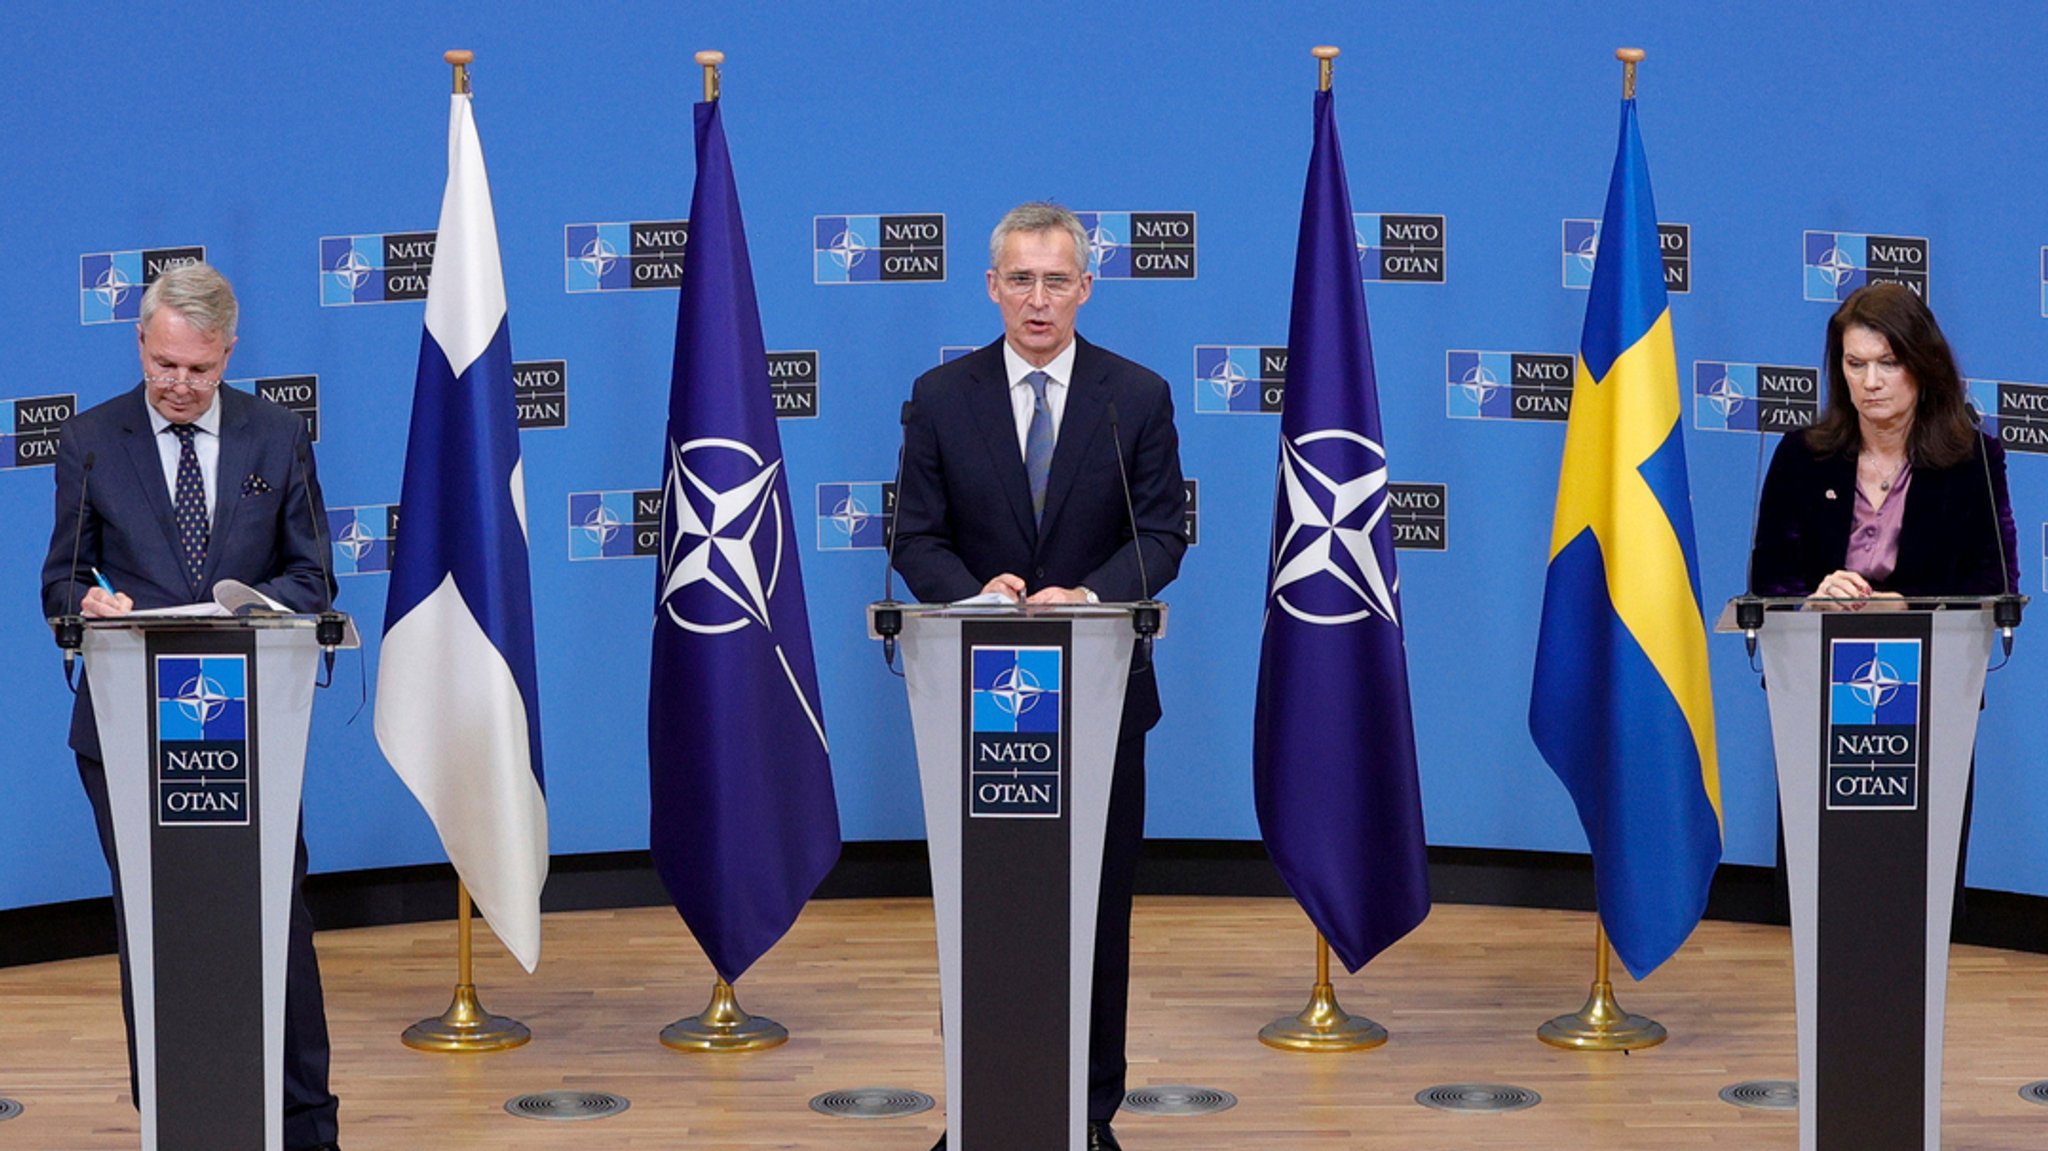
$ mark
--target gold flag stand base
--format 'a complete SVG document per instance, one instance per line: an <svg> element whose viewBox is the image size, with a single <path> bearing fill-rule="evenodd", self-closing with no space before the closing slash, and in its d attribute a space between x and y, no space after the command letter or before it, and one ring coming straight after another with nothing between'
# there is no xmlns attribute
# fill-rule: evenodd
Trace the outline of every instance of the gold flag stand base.
<svg viewBox="0 0 2048 1151"><path fill-rule="evenodd" d="M473 981L472 901L465 884L458 880L458 976L450 1006L441 1016L421 1020L406 1029L400 1039L405 1046L418 1050L445 1053L492 1052L520 1047L531 1040L530 1028L513 1018L493 1015L481 1006Z"/></svg>
<svg viewBox="0 0 2048 1151"><path fill-rule="evenodd" d="M672 1049L705 1052L741 1052L765 1050L786 1043L790 1035L786 1028L770 1019L751 1015L741 1008L731 985L720 977L714 985L710 1002L701 1014L676 1021L663 1029L660 1035L661 1042Z"/></svg>
<svg viewBox="0 0 2048 1151"><path fill-rule="evenodd" d="M1327 940L1318 933L1317 977L1307 1005L1297 1014L1280 1018L1262 1028L1257 1035L1261 1043L1280 1050L1316 1053L1335 1053L1370 1049L1387 1043L1390 1036L1384 1027L1365 1017L1351 1015L1338 1003L1329 974L1329 949Z"/></svg>
<svg viewBox="0 0 2048 1151"><path fill-rule="evenodd" d="M531 1038L529 1027L514 1019L490 1014L480 1004L473 985L465 983L456 986L452 1003L442 1015L419 1021L404 1031L400 1040L411 1049L439 1052L485 1052L512 1049L526 1044Z"/></svg>
<svg viewBox="0 0 2048 1151"><path fill-rule="evenodd" d="M1587 1001L1577 1013L1555 1017L1538 1028L1537 1035L1542 1042L1563 1049L1589 1051L1632 1051L1656 1046L1668 1039L1668 1033L1662 1024L1646 1017L1628 1013L1615 1000L1609 974L1609 947L1603 923L1596 918L1596 970Z"/></svg>

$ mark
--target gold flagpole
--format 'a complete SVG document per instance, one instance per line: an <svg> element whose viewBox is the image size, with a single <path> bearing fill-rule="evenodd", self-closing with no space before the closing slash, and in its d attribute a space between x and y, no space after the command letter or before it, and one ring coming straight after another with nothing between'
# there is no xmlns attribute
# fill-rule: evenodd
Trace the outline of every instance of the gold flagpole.
<svg viewBox="0 0 2048 1151"><path fill-rule="evenodd" d="M439 1016L421 1020L404 1030L400 1040L411 1049L439 1052L483 1052L505 1050L526 1044L532 1036L526 1025L512 1018L493 1015L482 1007L473 984L472 901L466 886L458 876L458 975L450 1006ZM472 51L457 49L444 52L444 59L453 69L453 94L470 95L468 67L475 57Z"/></svg>
<svg viewBox="0 0 2048 1151"><path fill-rule="evenodd" d="M1548 1045L1575 1050L1633 1050L1655 1046L1669 1038L1666 1029L1653 1019L1628 1013L1615 1000L1610 979L1610 947L1603 923L1596 913L1596 955L1595 974L1586 1003L1577 1013L1559 1016L1538 1027L1538 1038ZM1637 66L1647 55L1642 49L1625 47L1615 50L1615 57L1623 63L1623 99L1634 99Z"/></svg>
<svg viewBox="0 0 2048 1151"><path fill-rule="evenodd" d="M1317 932L1316 979L1307 1004L1299 1013L1277 1019L1263 1027L1257 1035L1261 1043L1282 1050L1317 1053L1333 1053L1369 1049L1385 1044L1389 1037L1386 1029L1368 1018L1348 1014L1338 1002L1330 978L1330 950L1327 940Z"/></svg>
<svg viewBox="0 0 2048 1151"><path fill-rule="evenodd" d="M787 1029L769 1018L749 1015L739 1004L733 987L721 976L716 979L707 1007L698 1015L677 1020L662 1030L660 1038L664 1046L679 1050L705 1052L739 1052L763 1050L781 1045L790 1038ZM704 101L709 103L717 102L720 96L720 68L726 57L718 50L705 50L694 53L694 61L703 68Z"/></svg>
<svg viewBox="0 0 2048 1151"><path fill-rule="evenodd" d="M465 884L458 880L458 978L450 1007L439 1017L424 1019L407 1028L401 1038L404 1045L417 1050L441 1052L483 1052L505 1050L526 1044L532 1036L527 1026L515 1019L491 1014L481 1006L473 984L472 901Z"/></svg>
<svg viewBox="0 0 2048 1151"><path fill-rule="evenodd" d="M1317 931L1316 976L1307 1004L1299 1013L1274 1020L1259 1031L1258 1040L1271 1047L1289 1051L1330 1053L1369 1049L1386 1043L1389 1037L1385 1028L1365 1017L1351 1015L1338 1003L1330 977L1330 950L1326 938ZM1323 44L1310 50L1319 67L1319 91L1331 91L1334 63L1341 49Z"/></svg>

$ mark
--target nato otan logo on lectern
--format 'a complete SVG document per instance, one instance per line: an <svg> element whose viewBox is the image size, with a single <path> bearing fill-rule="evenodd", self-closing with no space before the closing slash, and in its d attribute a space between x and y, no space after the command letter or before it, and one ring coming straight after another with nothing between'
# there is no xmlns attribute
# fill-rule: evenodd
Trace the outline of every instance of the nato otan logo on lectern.
<svg viewBox="0 0 2048 1151"><path fill-rule="evenodd" d="M333 571L337 576L388 573L391 567L399 516L399 504L332 507L327 509L333 554Z"/></svg>
<svg viewBox="0 0 2048 1151"><path fill-rule="evenodd" d="M568 498L568 558L573 561L631 558L658 555L660 548L662 490L654 489L571 492Z"/></svg>
<svg viewBox="0 0 2048 1151"><path fill-rule="evenodd" d="M18 468L53 465L57 454L61 424L76 411L76 394L18 398L0 402L0 468Z"/></svg>
<svg viewBox="0 0 2048 1151"><path fill-rule="evenodd" d="M159 656L155 659L155 757L158 824L233 826L250 824L247 663L244 656Z"/></svg>
<svg viewBox="0 0 2048 1151"><path fill-rule="evenodd" d="M1917 639L1835 640L1830 643L1826 807L1830 810L1915 810L1920 802L1919 773L1920 725L1923 643Z"/></svg>
<svg viewBox="0 0 2048 1151"><path fill-rule="evenodd" d="M683 275L690 221L685 220L585 223L565 225L565 291L569 293L607 292L679 287Z"/></svg>
<svg viewBox="0 0 2048 1151"><path fill-rule="evenodd" d="M946 280L946 223L944 214L899 214L895 215L842 215L816 216L813 220L814 246L814 284L832 284L942 281Z"/></svg>
<svg viewBox="0 0 2048 1151"><path fill-rule="evenodd" d="M1148 211L1077 211L1075 215L1089 238L1089 271L1098 279L1195 279L1197 275L1196 213Z"/></svg>
<svg viewBox="0 0 2048 1151"><path fill-rule="evenodd" d="M321 237L320 242L321 307L337 307L423 299L427 294L436 241L435 231Z"/></svg>
<svg viewBox="0 0 2048 1151"><path fill-rule="evenodd" d="M1927 238L1814 231L1803 233L1804 300L1838 302L1866 284L1893 283L1904 285L1924 299L1929 297L1929 243Z"/></svg>
<svg viewBox="0 0 2048 1151"><path fill-rule="evenodd" d="M1986 432L1996 436L2008 451L2048 453L2048 387L2041 384L1972 379L1966 381L1971 405L1981 414Z"/></svg>
<svg viewBox="0 0 2048 1151"><path fill-rule="evenodd" d="M1694 427L1703 430L1764 433L1793 431L1813 424L1818 412L1820 385L1818 368L1810 367L1715 361L1695 361L1693 367Z"/></svg>
<svg viewBox="0 0 2048 1151"><path fill-rule="evenodd" d="M90 253L80 256L80 324L98 324L137 321L143 292L165 270L205 261L205 246L184 246L166 248Z"/></svg>
<svg viewBox="0 0 2048 1151"><path fill-rule="evenodd" d="M971 649L970 730L967 768L970 818L1058 818L1062 812L1062 707L1064 695L1063 652L1057 647L977 645Z"/></svg>
<svg viewBox="0 0 2048 1151"><path fill-rule="evenodd" d="M1277 414L1283 409L1288 351L1285 346L1199 345L1194 347L1195 411L1201 414Z"/></svg>

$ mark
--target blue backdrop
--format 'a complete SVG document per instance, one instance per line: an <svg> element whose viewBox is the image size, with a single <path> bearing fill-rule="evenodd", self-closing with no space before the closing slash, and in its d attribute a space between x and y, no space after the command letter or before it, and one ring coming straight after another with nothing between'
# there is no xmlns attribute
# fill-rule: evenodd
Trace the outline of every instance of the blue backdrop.
<svg viewBox="0 0 2048 1151"><path fill-rule="evenodd" d="M1368 285L1388 449L1397 480L1444 486L1443 546L1401 556L1427 827L1431 843L1580 852L1585 845L1564 790L1536 755L1524 723L1563 424L1493 416L1544 409L1541 354L1570 355L1586 307L1572 255L1606 188L1620 92L1614 46L1643 45L1642 126L1662 216L1689 227L1674 317L1681 376L1707 390L1686 421L1707 600L1740 590L1761 437L1748 431L1777 367L1816 367L1836 280L1917 250L1933 302L1983 398L2021 404L2047 376L2048 169L2026 110L2048 106L2047 30L2017 6L1735 3L1712 6L1299 5L1254 15L1240 3L1038 5L1008 14L955 4L477 5L375 0L327 13L251 5L24 10L0 50L15 95L0 107L0 304L16 340L0 400L106 399L138 377L131 326L82 322L130 306L151 252L197 245L236 282L245 306L235 377L317 376L320 466L331 506L358 509L339 604L381 632L383 508L396 500L422 309L416 301L325 305L408 287L406 234L433 229L445 174L447 47L475 48L476 109L497 203L516 359L566 365L566 426L523 432L555 853L646 846L645 701L652 560L574 557L632 550L633 492L657 486L675 307L674 289L574 291L631 253L632 230L576 226L679 220L689 204L695 48L726 51L725 108L770 350L816 352L816 416L781 421L844 829L851 840L922 836L904 695L862 633L861 606L881 589L872 526L817 517L849 494L869 508L894 465L897 404L945 346L984 344L1000 327L981 285L987 229L1016 200L1053 196L1116 230L1194 222L1194 278L1104 278L1081 315L1081 330L1172 380L1199 523L1160 660L1168 716L1152 741L1151 834L1252 840L1249 733L1277 424L1219 363L1259 370L1256 348L1283 345L1315 72L1308 47L1333 42L1351 186L1374 275L1440 264L1441 280ZM68 705L35 594L51 516L43 405L17 402L0 492L11 724L0 754L0 908L103 894L107 882L63 737ZM305 817L316 871L441 860L430 825L378 753L350 660L317 707ZM1969 880L1978 886L2048 895L2048 795L2031 770L2048 632L2038 620L1988 689ZM1730 862L1771 861L1774 807L1763 696L1736 640L1712 640ZM844 231L882 244L889 215L944 215L945 280L840 283ZM2041 581L2048 461L2022 449L2010 465L2028 585ZM1442 217L1440 249L1419 230L1392 216ZM651 247L636 264L657 281L671 262ZM2015 416L2004 430L2021 449L2036 429Z"/></svg>

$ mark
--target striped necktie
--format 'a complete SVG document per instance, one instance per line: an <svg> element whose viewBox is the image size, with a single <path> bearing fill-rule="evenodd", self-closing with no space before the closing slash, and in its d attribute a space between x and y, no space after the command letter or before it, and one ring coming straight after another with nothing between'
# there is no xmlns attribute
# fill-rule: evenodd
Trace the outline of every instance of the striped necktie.
<svg viewBox="0 0 2048 1151"><path fill-rule="evenodd" d="M1024 378L1034 393L1034 408L1026 434L1024 459L1035 518L1042 520L1054 443L1054 429L1046 392L1050 378L1044 371L1033 371Z"/></svg>

